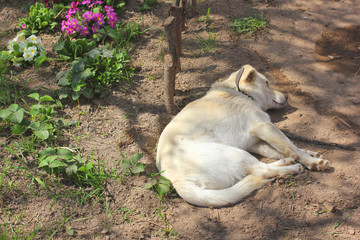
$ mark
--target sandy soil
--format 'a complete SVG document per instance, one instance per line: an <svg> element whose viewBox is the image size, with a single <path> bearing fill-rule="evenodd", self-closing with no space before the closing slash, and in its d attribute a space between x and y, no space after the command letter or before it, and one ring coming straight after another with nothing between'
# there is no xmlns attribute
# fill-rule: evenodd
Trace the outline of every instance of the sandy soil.
<svg viewBox="0 0 360 240"><path fill-rule="evenodd" d="M288 134L294 137L294 141L298 146L322 153L325 158L331 161L331 170L324 172L306 172L297 176L275 180L234 206L218 209L194 207L175 195L167 196L161 206L154 193L143 187L150 178L146 175L128 177L123 183L109 182L107 188L111 201L110 208L112 212L110 231L105 227L106 217L105 209L96 205L80 210L76 208L76 218L87 218L70 223L76 234L72 239L160 239L167 232L169 238L190 239L360 239L360 155L359 151L360 117L360 0L354 0L293 0L289 1L269 0L267 4L263 1L247 0L210 0L198 2L200 15L204 15L210 7L210 21L199 22L198 17L186 19L187 27L183 35L183 56L181 60L182 71L176 77L176 106L178 111L191 101L203 95L213 82L225 78L244 64L250 64L266 75L273 83L275 87L289 95L289 105L283 109L269 112L274 122ZM138 70L134 79L134 87L127 94L115 88L110 96L89 103L84 101L79 108L70 102L65 110L72 119L81 121L81 126L75 129L73 134L80 137L70 143L81 148L88 154L92 153L112 163L120 160L119 148L124 154L129 155L140 152L145 155L143 162L148 164L147 173L156 172L154 165L157 139L169 119L165 112L163 97L163 64L161 60L167 44L163 39L163 22L167 16L167 10L171 1L162 1L161 7L142 14L136 11L137 1L129 1L123 18L141 23L145 28L152 27L134 46L133 57ZM49 224L54 220L57 206L45 193L40 198L27 201L10 196L6 199L8 208L15 213L22 211L31 216L33 226L37 226L40 221ZM228 26L232 17L238 18L250 16L254 11L263 12L268 21L268 29L257 36L248 36L233 34ZM0 1L0 20L1 32L9 32L0 39L3 47L12 36L11 31L15 21L22 15L15 3ZM59 67L48 65L40 71L26 70L33 86L40 85L52 86ZM196 35L207 39L209 32L216 33L216 47L208 53L201 52L196 41ZM57 36L43 34L49 52ZM62 230L55 235L54 239L71 238ZM124 212L119 210L124 207L133 209L126 222ZM162 209L164 221L156 213L156 209ZM356 150L345 149L341 146L356 148ZM297 136L310 141L299 141Z"/></svg>

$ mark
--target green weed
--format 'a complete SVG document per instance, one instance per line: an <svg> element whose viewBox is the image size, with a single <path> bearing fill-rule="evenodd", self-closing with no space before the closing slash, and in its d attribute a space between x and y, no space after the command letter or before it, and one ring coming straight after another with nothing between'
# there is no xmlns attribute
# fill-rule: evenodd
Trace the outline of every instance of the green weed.
<svg viewBox="0 0 360 240"><path fill-rule="evenodd" d="M57 84L63 88L59 92L59 99L70 97L74 100L78 100L81 95L89 99L93 99L96 95L101 97L105 96L104 88L112 86L122 80L126 80L131 85L131 80L134 74L134 69L129 66L131 59L127 51L119 48L109 49L104 46L89 51L84 58L79 58L74 61L70 70L66 71L62 71L57 74L56 78Z"/></svg>
<svg viewBox="0 0 360 240"><path fill-rule="evenodd" d="M229 25L232 29L233 32L239 33L243 33L252 34L258 31L267 27L267 21L265 17L261 14L254 13L254 16L238 19L232 18L232 22Z"/></svg>
<svg viewBox="0 0 360 240"><path fill-rule="evenodd" d="M55 22L55 17L56 13L54 9L50 9L46 7L43 3L36 2L35 5L30 6L30 12L28 16L24 18L20 19L20 24L19 24L22 29L24 29L24 33L28 36L28 35L35 34L44 29L49 29L51 30L55 28L57 24L56 20Z"/></svg>
<svg viewBox="0 0 360 240"><path fill-rule="evenodd" d="M179 235L175 229L172 225L168 220L167 214L165 213L165 209L160 206L156 209L154 214L159 218L160 218L162 222L164 225L164 227L160 229L154 234L155 236L160 235L160 237L175 238L179 236Z"/></svg>
<svg viewBox="0 0 360 240"><path fill-rule="evenodd" d="M48 142L56 140L60 133L60 129L67 126L70 126L70 123L61 118L57 118L55 108L58 107L63 107L59 101L55 104L49 104L56 101L50 96L48 95L41 96L37 93L33 93L27 96L37 101L37 103L30 106L26 103L28 105L26 109L16 104L11 104L8 108L0 110L0 120L10 127L12 135L19 135L25 142L29 141L34 144L44 141L48 141ZM33 133L28 138L26 133L29 131Z"/></svg>
<svg viewBox="0 0 360 240"><path fill-rule="evenodd" d="M199 22L203 22L208 21L206 22L210 21L210 8L208 8L207 13L206 15L199 18L198 21Z"/></svg>
<svg viewBox="0 0 360 240"><path fill-rule="evenodd" d="M164 176L160 176L160 173L154 173L150 174L151 179L150 183L145 185L145 188L150 189L152 189L161 202L162 198L163 200L163 196L169 193L171 189L171 181L165 177Z"/></svg>
<svg viewBox="0 0 360 240"><path fill-rule="evenodd" d="M197 34L196 36L196 40L199 48L200 48L201 52L206 53L207 53L213 50L216 46L216 33L210 32L208 32L208 39L205 39L201 37L201 36Z"/></svg>
<svg viewBox="0 0 360 240"><path fill-rule="evenodd" d="M123 157L122 164L122 170L123 174L127 175L128 174L136 174L144 172L146 165L143 164L138 161L143 157L143 155L139 153L135 154L130 158L125 158L122 153L121 153Z"/></svg>

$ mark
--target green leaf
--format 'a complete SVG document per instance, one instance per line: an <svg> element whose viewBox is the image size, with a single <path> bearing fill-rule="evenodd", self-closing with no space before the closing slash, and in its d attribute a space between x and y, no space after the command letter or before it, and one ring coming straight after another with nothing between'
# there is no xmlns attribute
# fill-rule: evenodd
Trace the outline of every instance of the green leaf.
<svg viewBox="0 0 360 240"><path fill-rule="evenodd" d="M49 134L48 130L37 130L39 131L35 131L35 136L39 137L40 139L44 140L48 139L50 134Z"/></svg>
<svg viewBox="0 0 360 240"><path fill-rule="evenodd" d="M66 78L67 71L62 71L58 72L55 78L56 82L57 80L58 85L62 86L66 86L70 83L69 82ZM64 84L61 82L66 81L68 82Z"/></svg>
<svg viewBox="0 0 360 240"><path fill-rule="evenodd" d="M86 79L93 76L93 74L90 68L85 69L81 74L81 79L85 80Z"/></svg>
<svg viewBox="0 0 360 240"><path fill-rule="evenodd" d="M92 162L88 163L87 163L85 167L85 168L88 172L94 167L94 163Z"/></svg>
<svg viewBox="0 0 360 240"><path fill-rule="evenodd" d="M39 130L49 130L53 129L53 125L49 123L41 122L39 128Z"/></svg>
<svg viewBox="0 0 360 240"><path fill-rule="evenodd" d="M24 109L21 108L19 109L14 113L11 115L9 119L12 123L19 124L21 123L24 117Z"/></svg>
<svg viewBox="0 0 360 240"><path fill-rule="evenodd" d="M48 166L49 166L49 164L53 162L53 161L57 159L57 156L55 155L51 155L49 156L44 159L42 159L39 165L39 167Z"/></svg>
<svg viewBox="0 0 360 240"><path fill-rule="evenodd" d="M82 92L82 93L87 99L91 99L94 98L94 91L93 89L89 87L85 87Z"/></svg>
<svg viewBox="0 0 360 240"><path fill-rule="evenodd" d="M139 153L135 153L137 154L134 154L131 158L133 164L136 164L143 156L143 155Z"/></svg>
<svg viewBox="0 0 360 240"><path fill-rule="evenodd" d="M53 148L49 147L50 148L47 148L40 152L40 159L41 159L48 155L55 155L55 150Z"/></svg>
<svg viewBox="0 0 360 240"><path fill-rule="evenodd" d="M84 71L85 67L85 65L83 61L77 61L72 67L72 71L79 72L80 72Z"/></svg>
<svg viewBox="0 0 360 240"><path fill-rule="evenodd" d="M44 52L43 54L35 58L35 68L38 69L42 63L46 61L47 59L46 55L45 54Z"/></svg>
<svg viewBox="0 0 360 240"><path fill-rule="evenodd" d="M55 168L64 167L68 165L58 160L55 160L53 161L50 163L49 162L49 166L48 164L49 168Z"/></svg>
<svg viewBox="0 0 360 240"><path fill-rule="evenodd" d="M40 130L40 122L32 122L29 127L30 128L33 130Z"/></svg>
<svg viewBox="0 0 360 240"><path fill-rule="evenodd" d="M73 154L70 150L63 148L59 148L57 152L57 155L63 156L64 158L69 160L73 158Z"/></svg>
<svg viewBox="0 0 360 240"><path fill-rule="evenodd" d="M45 95L40 98L40 102L47 101L55 101L52 97L48 95Z"/></svg>
<svg viewBox="0 0 360 240"><path fill-rule="evenodd" d="M37 184L39 184L44 188L49 191L48 187L46 185L43 181L36 177L33 178L39 183Z"/></svg>
<svg viewBox="0 0 360 240"><path fill-rule="evenodd" d="M66 234L72 236L74 235L74 231L70 225L67 225L66 228Z"/></svg>
<svg viewBox="0 0 360 240"><path fill-rule="evenodd" d="M39 101L40 97L39 93L31 93L33 94L29 94L28 97L32 98L38 101Z"/></svg>
<svg viewBox="0 0 360 240"><path fill-rule="evenodd" d="M132 173L136 174L139 173L144 172L144 171L146 167L145 165L141 163L137 163L136 165L131 168Z"/></svg>
<svg viewBox="0 0 360 240"><path fill-rule="evenodd" d="M77 166L74 164L72 165L70 165L65 168L65 171L68 176L70 176L76 173L78 170Z"/></svg>
<svg viewBox="0 0 360 240"><path fill-rule="evenodd" d="M10 111L14 112L20 107L16 104L11 104L8 108Z"/></svg>
<svg viewBox="0 0 360 240"><path fill-rule="evenodd" d="M73 91L71 96L74 101L78 99L80 96L80 94L74 91Z"/></svg>
<svg viewBox="0 0 360 240"><path fill-rule="evenodd" d="M158 181L159 183L157 189L160 196L161 197L170 191L170 189L171 181L168 179L162 176L161 175Z"/></svg>
<svg viewBox="0 0 360 240"><path fill-rule="evenodd" d="M123 160L122 167L122 169L125 171L131 168L132 167L132 163L130 159L126 158Z"/></svg>
<svg viewBox="0 0 360 240"><path fill-rule="evenodd" d="M39 104L31 106L30 110L29 112L31 116L35 116L39 114L41 112L43 112L44 108L42 105L37 105Z"/></svg>
<svg viewBox="0 0 360 240"><path fill-rule="evenodd" d="M16 135L22 135L26 130L26 126L22 126L18 124L15 124L12 128L12 133Z"/></svg>
<svg viewBox="0 0 360 240"><path fill-rule="evenodd" d="M0 118L2 118L4 120L8 118L12 112L8 109L4 109L0 111Z"/></svg>

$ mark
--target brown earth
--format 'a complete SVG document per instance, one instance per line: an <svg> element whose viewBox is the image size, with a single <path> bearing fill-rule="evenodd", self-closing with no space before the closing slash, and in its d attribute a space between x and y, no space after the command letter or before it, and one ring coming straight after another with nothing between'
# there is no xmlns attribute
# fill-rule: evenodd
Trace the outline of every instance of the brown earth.
<svg viewBox="0 0 360 240"><path fill-rule="evenodd" d="M55 203L45 192L34 198L27 200L18 196L3 196L2 200L12 214L23 212L30 218L28 226L36 226L42 221L46 227L60 219L58 212L66 206L69 213L77 213L71 219L81 219L69 223L75 232L75 237L69 237L63 226L53 239L157 239L164 238L195 239L360 239L360 156L359 152L360 112L360 0L354 0L294 0L288 1L272 0L266 1L246 0L210 0L198 2L200 15L204 15L210 7L210 21L199 22L198 17L186 19L187 27L183 35L183 56L181 60L182 71L176 77L176 106L178 111L191 101L203 95L214 81L225 78L244 64L251 64L270 79L276 88L289 95L289 105L283 109L269 112L274 122L289 135L309 140L309 142L294 140L298 146L322 153L325 158L331 161L331 170L324 172L310 172L274 181L234 206L218 209L194 207L175 195L166 197L163 204L144 186L151 179L146 175L127 177L124 182L108 182L107 189L111 203L107 211L100 203L80 209L71 205L74 201L69 199L63 203ZM165 113L163 97L163 66L162 57L167 45L163 39L163 22L167 16L167 10L171 1L163 0L160 7L146 13L136 12L137 1L129 1L123 18L129 21L135 21L150 29L134 44L133 57L138 70L133 80L135 86L127 93L114 88L111 95L103 99L97 99L90 103L83 101L79 107L72 103L67 104L65 111L72 120L79 120L82 124L70 134L70 146L79 146L89 156L92 152L112 166L121 159L119 149L127 156L140 152L144 154L143 162L148 164L147 173L157 172L154 164L157 139L170 118ZM262 12L268 21L268 29L255 36L238 35L231 32L229 25L231 17L238 18L251 16L254 11ZM8 33L1 36L2 47L16 34L10 31L19 17L24 16L19 9L19 1L7 2L0 0L0 32ZM19 81L31 79L29 87L38 86L55 87L54 78L60 66L49 64L39 71L30 68L18 77ZM210 32L216 33L216 46L211 52L201 52L196 40L198 35L207 40ZM49 52L58 36L43 33L42 38ZM132 209L126 216L123 208ZM345 145L357 149L355 150L344 149ZM156 214L160 209L163 215Z"/></svg>

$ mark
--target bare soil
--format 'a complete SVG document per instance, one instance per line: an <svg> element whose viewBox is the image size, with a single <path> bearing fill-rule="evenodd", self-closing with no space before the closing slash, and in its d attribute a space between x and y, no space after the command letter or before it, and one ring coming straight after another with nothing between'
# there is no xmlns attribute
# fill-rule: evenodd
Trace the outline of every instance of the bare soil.
<svg viewBox="0 0 360 240"><path fill-rule="evenodd" d="M360 141L360 0L329 0L293 0L289 1L275 0L264 1L248 0L211 0L198 2L200 16L204 16L210 7L210 21L199 22L197 17L186 19L186 29L183 33L183 55L181 59L182 70L176 77L176 105L178 112L188 103L204 94L213 82L224 79L244 64L251 64L270 79L275 88L289 94L289 105L283 109L269 112L274 122L285 132L292 136L298 146L322 153L325 158L331 161L331 169L325 172L306 172L297 176L275 180L234 206L217 209L194 207L174 194L166 197L162 206L153 192L143 187L150 179L147 174L127 177L123 183L112 181L107 184L108 195L111 202L109 207L111 214L99 203L81 208L74 206L71 199L55 203L45 192L34 198L27 198L22 195L3 195L0 199L14 215L21 212L29 216L27 227L36 226L42 221L46 227L61 219L58 212L66 208L70 217L81 220L69 223L76 233L73 237L69 236L63 226L53 238L58 239L156 239L164 238L193 239L360 239ZM132 54L137 71L133 80L134 86L128 93L116 88L105 98L89 102L83 101L79 107L75 103L68 102L64 111L70 119L80 121L82 125L68 133L70 146L78 146L89 155L93 153L111 166L121 159L119 151L128 156L137 153L144 154L143 162L148 164L147 173L156 172L155 163L156 144L162 130L171 118L166 114L163 97L163 65L162 58L166 48L166 43L163 38L163 25L169 6L173 1L163 0L161 6L143 14L135 10L140 1L128 1L127 8L122 18L140 23L144 28L151 28L135 43ZM0 18L1 36L1 46L7 46L7 41L15 36L12 30L18 18L25 15L20 10L20 1L0 1ZM254 11L262 12L268 21L268 29L254 36L233 34L229 26L231 19L252 16ZM30 68L17 77L19 81L31 79L28 87L43 86L56 89L55 76L62 66L47 63L40 71ZM216 46L211 52L202 52L196 40L199 36L208 40L209 32L216 33ZM57 39L57 35L45 33L41 37L51 55L51 46ZM155 213L157 209L162 209L164 220ZM121 208L134 209L128 216Z"/></svg>

